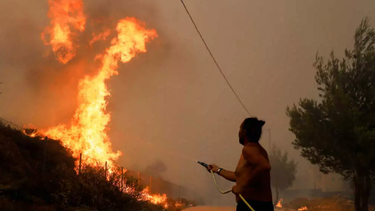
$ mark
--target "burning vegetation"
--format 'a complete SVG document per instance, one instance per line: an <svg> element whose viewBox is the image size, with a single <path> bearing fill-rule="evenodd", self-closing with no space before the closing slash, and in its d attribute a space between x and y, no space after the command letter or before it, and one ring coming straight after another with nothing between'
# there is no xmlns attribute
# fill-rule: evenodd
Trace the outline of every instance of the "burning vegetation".
<svg viewBox="0 0 375 211"><path fill-rule="evenodd" d="M15 129L7 124L5 126L0 120L0 170L1 174L0 181L0 208L11 211L22 210L28 211L43 210L47 211L64 210L86 211L103 210L140 210L161 211L166 209L171 211L180 210L195 203L188 200L167 198L166 194L152 194L147 187L142 187L137 179L128 175L126 170L115 166L111 168L111 173L100 165L82 165L77 173L76 163L77 159L73 157L72 151L62 146L62 142L39 136L34 129L27 129L23 130Z"/></svg>

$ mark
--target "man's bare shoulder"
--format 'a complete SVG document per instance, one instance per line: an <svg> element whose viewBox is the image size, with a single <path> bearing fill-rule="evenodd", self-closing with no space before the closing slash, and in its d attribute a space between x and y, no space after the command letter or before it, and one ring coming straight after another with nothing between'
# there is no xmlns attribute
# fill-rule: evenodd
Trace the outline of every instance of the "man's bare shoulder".
<svg viewBox="0 0 375 211"><path fill-rule="evenodd" d="M242 150L242 153L246 160L246 158L251 158L256 157L260 155L260 149L258 145L256 144L248 144L244 146Z"/></svg>

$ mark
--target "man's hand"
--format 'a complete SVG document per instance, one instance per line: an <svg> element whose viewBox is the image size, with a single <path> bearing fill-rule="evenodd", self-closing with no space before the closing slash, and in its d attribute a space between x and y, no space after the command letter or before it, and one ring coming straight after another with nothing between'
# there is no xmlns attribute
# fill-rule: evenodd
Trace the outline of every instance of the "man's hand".
<svg viewBox="0 0 375 211"><path fill-rule="evenodd" d="M212 172L217 173L217 172L219 169L219 167L215 164L210 164L209 166L208 164L207 170L210 172L212 169Z"/></svg>
<svg viewBox="0 0 375 211"><path fill-rule="evenodd" d="M241 194L242 190L242 188L236 185L232 187L232 192L236 195L237 195Z"/></svg>

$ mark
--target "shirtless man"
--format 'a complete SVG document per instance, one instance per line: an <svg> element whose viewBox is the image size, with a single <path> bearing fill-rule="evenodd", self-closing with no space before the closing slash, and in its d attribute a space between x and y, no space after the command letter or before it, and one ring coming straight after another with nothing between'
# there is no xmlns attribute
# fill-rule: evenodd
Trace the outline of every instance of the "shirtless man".
<svg viewBox="0 0 375 211"><path fill-rule="evenodd" d="M239 135L239 141L241 145L243 145L242 153L235 172L229 171L212 164L207 167L207 170L211 170L229 181L236 182L236 185L232 187L232 192L236 195L237 207L236 211L241 211L250 210L244 202L240 199L239 194L241 194L252 207L256 211L274 211L272 200L272 196L270 182L270 171L271 167L269 163L267 152L265 150L259 143L262 132L262 126L266 123L256 118L246 118L240 126Z"/></svg>

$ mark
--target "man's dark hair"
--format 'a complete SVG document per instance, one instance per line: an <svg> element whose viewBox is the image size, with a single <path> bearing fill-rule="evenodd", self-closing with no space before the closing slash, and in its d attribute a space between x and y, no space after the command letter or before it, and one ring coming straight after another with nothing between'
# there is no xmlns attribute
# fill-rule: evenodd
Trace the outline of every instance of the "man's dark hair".
<svg viewBox="0 0 375 211"><path fill-rule="evenodd" d="M247 137L249 141L256 142L258 142L261 136L262 132L262 128L265 123L265 121L261 120L259 120L255 117L251 117L253 118L248 118L244 120L242 128L246 131L246 137Z"/></svg>

